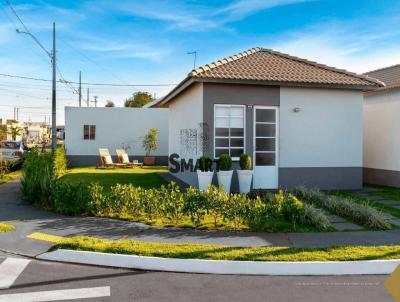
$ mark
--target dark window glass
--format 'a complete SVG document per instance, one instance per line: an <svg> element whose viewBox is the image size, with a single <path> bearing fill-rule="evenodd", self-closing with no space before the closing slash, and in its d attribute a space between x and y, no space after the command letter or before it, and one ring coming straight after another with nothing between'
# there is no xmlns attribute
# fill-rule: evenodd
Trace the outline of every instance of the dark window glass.
<svg viewBox="0 0 400 302"><path fill-rule="evenodd" d="M85 140L89 140L89 125L84 125L84 138Z"/></svg>
<svg viewBox="0 0 400 302"><path fill-rule="evenodd" d="M232 136L239 137L243 137L244 135L244 129L242 128L230 128L230 135Z"/></svg>
<svg viewBox="0 0 400 302"><path fill-rule="evenodd" d="M91 125L90 128L90 138L91 140L95 140L95 134L96 126L95 125Z"/></svg>
<svg viewBox="0 0 400 302"><path fill-rule="evenodd" d="M229 136L229 128L216 128L215 131L216 136L227 136L225 137Z"/></svg>
<svg viewBox="0 0 400 302"><path fill-rule="evenodd" d="M230 141L230 147L242 147L244 146L243 142L243 138L231 138Z"/></svg>
<svg viewBox="0 0 400 302"><path fill-rule="evenodd" d="M275 166L275 153L256 153L256 159L255 159L257 167L258 166Z"/></svg>
<svg viewBox="0 0 400 302"><path fill-rule="evenodd" d="M233 157L240 157L240 155L244 153L244 150L242 149L231 149L230 152L230 156Z"/></svg>
<svg viewBox="0 0 400 302"><path fill-rule="evenodd" d="M227 138L216 138L216 147L229 147L229 139Z"/></svg>
<svg viewBox="0 0 400 302"><path fill-rule="evenodd" d="M256 109L256 122L272 122L272 123L276 122L276 111L272 109Z"/></svg>
<svg viewBox="0 0 400 302"><path fill-rule="evenodd" d="M256 136L259 137L275 137L276 133L276 125L274 124L256 124Z"/></svg>
<svg viewBox="0 0 400 302"><path fill-rule="evenodd" d="M274 138L256 138L256 151L275 151L275 145L276 139Z"/></svg>
<svg viewBox="0 0 400 302"><path fill-rule="evenodd" d="M228 148L226 149L216 149L215 151L215 155L216 157L220 157L220 155L225 154L229 154L229 150Z"/></svg>

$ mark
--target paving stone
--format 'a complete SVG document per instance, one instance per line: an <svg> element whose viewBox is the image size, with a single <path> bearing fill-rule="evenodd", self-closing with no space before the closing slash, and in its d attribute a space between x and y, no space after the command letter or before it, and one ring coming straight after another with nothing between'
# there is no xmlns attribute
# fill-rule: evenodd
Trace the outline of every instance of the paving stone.
<svg viewBox="0 0 400 302"><path fill-rule="evenodd" d="M390 222L392 224L397 225L395 226L400 226L400 218L394 218L390 220L387 221Z"/></svg>
<svg viewBox="0 0 400 302"><path fill-rule="evenodd" d="M382 189L370 187L364 187L363 190L363 192L377 192L382 191Z"/></svg>
<svg viewBox="0 0 400 302"><path fill-rule="evenodd" d="M339 223L346 222L348 221L344 218L333 214L326 214L326 215L331 223Z"/></svg>
<svg viewBox="0 0 400 302"><path fill-rule="evenodd" d="M360 226L351 222L339 222L337 223L332 223L332 226L339 231L350 230L361 230L364 228Z"/></svg>
<svg viewBox="0 0 400 302"><path fill-rule="evenodd" d="M382 200L376 201L375 202L389 206L400 206L400 201L390 200L384 200L386 199Z"/></svg>
<svg viewBox="0 0 400 302"><path fill-rule="evenodd" d="M385 200L385 198L383 197L378 196L374 196L368 195L369 196L365 196L364 198L370 201L376 201Z"/></svg>

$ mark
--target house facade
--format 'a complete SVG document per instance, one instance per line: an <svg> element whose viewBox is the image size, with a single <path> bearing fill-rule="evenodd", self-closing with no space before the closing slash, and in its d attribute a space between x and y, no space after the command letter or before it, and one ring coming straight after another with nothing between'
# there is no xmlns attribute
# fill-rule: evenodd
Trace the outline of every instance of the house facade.
<svg viewBox="0 0 400 302"><path fill-rule="evenodd" d="M231 155L237 169L240 154L247 153L253 157L254 166L253 189L292 188L299 185L329 189L357 189L362 187L362 123L363 91L376 89L384 85L380 82L371 78L340 70L263 48L255 48L245 52L208 64L193 71L167 95L154 106L169 108L169 154L175 154L186 163L205 154L216 160L222 154L227 153ZM175 176L191 185L197 185L197 176L194 170L183 164L178 172L173 168ZM232 190L237 190L237 180L234 173Z"/></svg>
<svg viewBox="0 0 400 302"><path fill-rule="evenodd" d="M364 182L372 184L400 187L400 120L399 116L400 112L400 65L393 66L369 72L366 74L379 79L385 83L386 87L373 91L365 93L364 112Z"/></svg>
<svg viewBox="0 0 400 302"><path fill-rule="evenodd" d="M134 159L143 162L145 151L142 145L143 138L151 127L159 129L157 150L152 153L156 158L156 164L163 165L167 165L168 157L168 109L137 108L99 107L65 107L65 143L66 153L70 166L76 166L95 165L99 163L99 148L107 148L115 161L117 160L116 153L116 149L124 148L132 161Z"/></svg>

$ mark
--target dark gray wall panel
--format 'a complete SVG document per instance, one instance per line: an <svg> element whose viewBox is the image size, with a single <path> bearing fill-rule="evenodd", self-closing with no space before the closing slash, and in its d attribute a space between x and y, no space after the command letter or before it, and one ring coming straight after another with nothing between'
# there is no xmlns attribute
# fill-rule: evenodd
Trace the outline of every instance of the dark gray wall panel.
<svg viewBox="0 0 400 302"><path fill-rule="evenodd" d="M100 156L90 155L68 155L67 157L68 163L70 167L89 166L94 166L98 164L100 160ZM156 158L156 165L168 165L168 156L155 156ZM139 162L143 162L143 156L129 156L130 160L138 160ZM117 163L117 158L116 156L112 156L113 160L113 162Z"/></svg>
<svg viewBox="0 0 400 302"><path fill-rule="evenodd" d="M364 168L364 182L368 184L371 184L389 186L400 187L400 171L386 170L380 169Z"/></svg>
<svg viewBox="0 0 400 302"><path fill-rule="evenodd" d="M363 169L360 167L306 167L302 168L279 168L279 188L291 189L297 186L315 187L324 190L356 190L362 188L362 179Z"/></svg>

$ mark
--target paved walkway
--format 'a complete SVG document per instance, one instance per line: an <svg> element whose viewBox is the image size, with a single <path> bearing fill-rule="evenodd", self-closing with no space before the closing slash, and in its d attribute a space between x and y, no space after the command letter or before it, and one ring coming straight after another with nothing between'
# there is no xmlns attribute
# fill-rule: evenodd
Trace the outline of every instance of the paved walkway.
<svg viewBox="0 0 400 302"><path fill-rule="evenodd" d="M326 247L338 245L400 245L400 230L381 232L362 231L354 232L306 233L276 233L254 232L234 232L202 231L190 229L164 228L157 228L138 223L103 218L89 217L69 217L45 211L23 203L20 194L19 181L17 180L0 186L0 221L8 221L16 227L17 231L4 233L0 233L0 251L30 256L35 256L48 250L53 244L26 238L27 235L33 232L42 232L55 235L66 236L72 236L85 235L111 239L128 238L152 242L184 242L218 244L223 244L239 246L286 246L309 247Z"/></svg>

